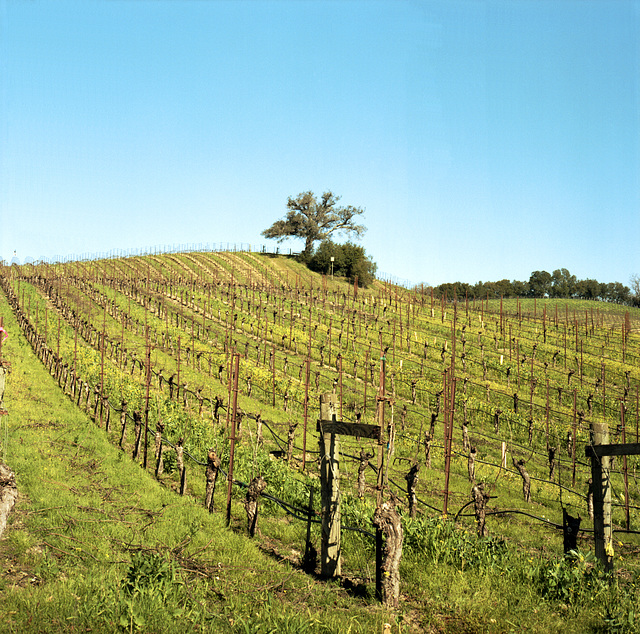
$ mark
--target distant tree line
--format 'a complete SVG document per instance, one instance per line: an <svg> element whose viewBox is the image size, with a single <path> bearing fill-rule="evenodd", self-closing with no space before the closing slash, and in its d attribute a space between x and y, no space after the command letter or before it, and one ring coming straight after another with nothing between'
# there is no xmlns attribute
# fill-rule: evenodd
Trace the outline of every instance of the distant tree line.
<svg viewBox="0 0 640 634"><path fill-rule="evenodd" d="M640 286L638 276L631 277L633 290L619 282L601 283L594 279L577 280L567 269L561 268L550 273L544 270L532 272L528 281L512 281L505 279L495 282L479 282L471 284L461 282L441 284L433 288L435 297L439 298L446 294L447 298L452 298L455 292L458 299L466 297L470 299L487 299L525 297L539 298L584 299L602 301L634 306L640 306Z"/></svg>

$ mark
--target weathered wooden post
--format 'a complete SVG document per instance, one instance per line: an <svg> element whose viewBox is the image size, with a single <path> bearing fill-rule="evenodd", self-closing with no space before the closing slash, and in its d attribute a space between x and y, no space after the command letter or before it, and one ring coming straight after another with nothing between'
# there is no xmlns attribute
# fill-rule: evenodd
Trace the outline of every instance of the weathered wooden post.
<svg viewBox="0 0 640 634"><path fill-rule="evenodd" d="M2 359L2 343L7 337L2 316L0 316L0 421L3 416L10 414L5 407L3 402L6 382L6 376L11 365L9 362ZM0 509L0 534L3 532L6 521L5 519L17 498L17 487L15 490L15 498L13 498L13 502L9 502L9 489L6 489L5 501L0 487L0 505L5 504L4 509ZM7 444L6 440L7 432L7 426L5 423L4 430L4 438L0 438L0 443L2 446L2 452L0 456L2 460L6 459Z"/></svg>
<svg viewBox="0 0 640 634"><path fill-rule="evenodd" d="M149 420L149 406L150 392L151 370L151 350L149 340L149 330L147 325L145 329L146 345L146 367L145 390L145 401L144 424L144 441L143 464L144 469L147 470L148 446Z"/></svg>
<svg viewBox="0 0 640 634"><path fill-rule="evenodd" d="M377 463L376 506L376 513L382 506L385 481L384 472L384 423L386 396L386 353L389 348L385 348L382 352L380 362L380 368L379 385L377 399L378 442ZM376 597L381 600L383 599L383 531L381 525L376 525Z"/></svg>
<svg viewBox="0 0 640 634"><path fill-rule="evenodd" d="M611 506L610 455L599 455L594 452L591 456L591 469L593 490L595 555L603 564L605 571L609 572L613 571L613 546L612 539ZM609 435L608 425L604 423L591 423L591 440L594 450L600 445L608 445Z"/></svg>
<svg viewBox="0 0 640 634"><path fill-rule="evenodd" d="M321 575L326 578L339 576L341 572L340 555L340 519L339 486L339 446L338 435L348 435L360 438L379 438L381 428L377 425L369 425L357 422L353 423L336 420L337 404L337 395L333 392L320 395L320 418L318 422L319 441L321 461L320 465L322 517L321 544ZM378 472L380 478L382 471L379 467Z"/></svg>
<svg viewBox="0 0 640 634"><path fill-rule="evenodd" d="M321 532L321 576L326 578L339 576L341 572L340 553L341 522L340 517L339 482L339 441L336 433L324 433L323 428L323 422L335 422L337 409L337 397L335 393L320 394L320 434L319 438L321 462L320 466L321 486L322 523Z"/></svg>

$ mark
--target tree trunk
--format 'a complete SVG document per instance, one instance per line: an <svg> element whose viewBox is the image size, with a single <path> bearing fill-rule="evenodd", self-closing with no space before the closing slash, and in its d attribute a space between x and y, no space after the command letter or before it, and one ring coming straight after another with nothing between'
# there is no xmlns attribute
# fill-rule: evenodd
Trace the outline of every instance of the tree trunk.
<svg viewBox="0 0 640 634"><path fill-rule="evenodd" d="M548 446L549 472L549 480L553 480L556 464L556 447Z"/></svg>
<svg viewBox="0 0 640 634"><path fill-rule="evenodd" d="M164 425L161 423L157 423L155 438L155 452L156 464L155 475L157 479L163 472L163 457L162 434L164 430Z"/></svg>
<svg viewBox="0 0 640 634"><path fill-rule="evenodd" d="M419 463L415 463L411 468L409 472L405 476L407 483L407 490L409 506L409 515L412 519L416 517L417 511L417 501L416 490L418 479Z"/></svg>
<svg viewBox="0 0 640 634"><path fill-rule="evenodd" d="M305 255L311 255L313 248L314 241L313 237L308 235L305 240L304 256Z"/></svg>
<svg viewBox="0 0 640 634"><path fill-rule="evenodd" d="M575 518L569 515L566 509L563 508L563 522L564 552L565 554L571 551L577 549L577 537L580 529L581 517Z"/></svg>
<svg viewBox="0 0 640 634"><path fill-rule="evenodd" d="M124 440L126 433L126 426L127 406L127 402L123 400L121 407L122 407L120 420L121 424L121 434L119 444L119 446L122 450Z"/></svg>
<svg viewBox="0 0 640 634"><path fill-rule="evenodd" d="M485 523L486 503L489 497L484 491L484 483L480 483L473 486L472 489L471 495L474 502L475 515L477 524L478 537L486 537L488 534Z"/></svg>
<svg viewBox="0 0 640 634"><path fill-rule="evenodd" d="M295 438L295 433L298 423L292 423L289 427L288 431L287 454L287 462L291 463L293 455L294 442Z"/></svg>
<svg viewBox="0 0 640 634"><path fill-rule="evenodd" d="M16 484L14 473L4 464L0 464L0 537L6 528L7 518L13 507L18 497L18 490Z"/></svg>
<svg viewBox="0 0 640 634"><path fill-rule="evenodd" d="M208 462L206 470L206 486L205 507L211 512L213 512L214 504L214 496L217 477L221 462L216 453L210 448L208 455Z"/></svg>
<svg viewBox="0 0 640 634"><path fill-rule="evenodd" d="M393 609L398 607L399 603L400 575L399 569L403 544L403 531L400 517L392 502L384 502L374 513L373 524L383 532L385 539L383 550L382 573L382 600L385 606Z"/></svg>
<svg viewBox="0 0 640 634"><path fill-rule="evenodd" d="M247 525L249 534L252 538L255 534L257 526L258 508L258 501L259 497L263 492L267 485L265 480L259 476L253 479L250 484L247 491L245 503L245 507L247 514Z"/></svg>
<svg viewBox="0 0 640 634"><path fill-rule="evenodd" d="M512 458L513 465L517 469L521 476L523 480L523 492L524 498L526 502L531 502L530 487L530 478L524 466L525 464L524 460L515 461L515 458Z"/></svg>
<svg viewBox="0 0 640 634"><path fill-rule="evenodd" d="M468 474L470 483L475 483L475 460L477 453L476 447L470 447L468 458Z"/></svg>
<svg viewBox="0 0 640 634"><path fill-rule="evenodd" d="M139 411L135 411L133 415L134 421L134 447L132 459L135 461L139 458L141 438L142 432L142 416Z"/></svg>
<svg viewBox="0 0 640 634"><path fill-rule="evenodd" d="M180 495L184 495L186 490L186 470L184 462L183 454L184 450L183 445L184 439L180 438L176 445L176 450L177 464L180 482L179 491Z"/></svg>

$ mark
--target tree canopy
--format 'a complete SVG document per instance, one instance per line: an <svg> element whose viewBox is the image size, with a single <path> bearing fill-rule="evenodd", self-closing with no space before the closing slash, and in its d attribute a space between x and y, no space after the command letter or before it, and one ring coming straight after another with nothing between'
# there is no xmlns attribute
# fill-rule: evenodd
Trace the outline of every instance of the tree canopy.
<svg viewBox="0 0 640 634"><path fill-rule="evenodd" d="M340 197L335 195L330 191L324 192L320 198L310 191L300 193L296 198L289 197L287 203L288 210L284 218L276 221L267 229L262 232L263 237L270 239L275 239L279 242L291 237L304 238L305 244L303 255L310 257L313 251L315 242L326 239L333 235L341 232L353 234L360 236L366 231L366 227L356 224L357 217L364 213L364 209L352 206L338 206Z"/></svg>

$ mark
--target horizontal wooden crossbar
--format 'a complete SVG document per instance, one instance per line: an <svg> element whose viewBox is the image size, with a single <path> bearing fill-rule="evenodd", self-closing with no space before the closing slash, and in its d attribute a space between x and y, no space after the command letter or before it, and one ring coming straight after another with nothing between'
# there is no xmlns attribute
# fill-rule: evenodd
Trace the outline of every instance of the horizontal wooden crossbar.
<svg viewBox="0 0 640 634"><path fill-rule="evenodd" d="M640 444L636 443L628 443L624 444L614 444L592 445L585 446L585 453L587 457L619 456L624 455L640 455Z"/></svg>
<svg viewBox="0 0 640 634"><path fill-rule="evenodd" d="M379 439L380 435L380 427L377 425L371 425L359 423L353 423L338 421L318 421L317 426L317 431L321 433L328 433L353 436L363 438L368 438Z"/></svg>

